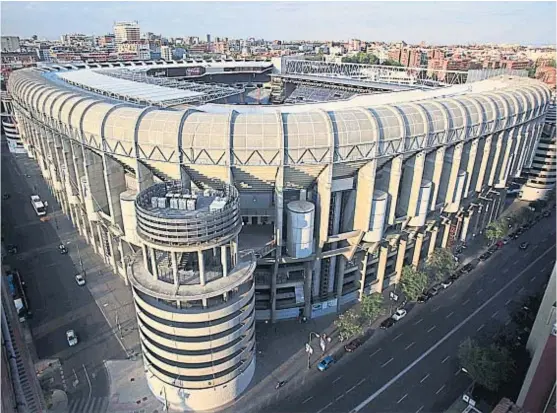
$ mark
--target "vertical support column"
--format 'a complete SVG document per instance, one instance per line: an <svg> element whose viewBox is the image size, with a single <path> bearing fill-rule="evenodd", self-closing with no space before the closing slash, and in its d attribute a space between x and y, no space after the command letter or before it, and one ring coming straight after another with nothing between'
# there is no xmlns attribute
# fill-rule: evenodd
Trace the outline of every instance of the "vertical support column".
<svg viewBox="0 0 557 413"><path fill-rule="evenodd" d="M502 145L502 139L504 132L502 132L497 135L496 139L495 152L492 164L491 165L491 170L489 171L488 184L490 186L492 186L494 182L495 176L497 169L499 158L501 153Z"/></svg>
<svg viewBox="0 0 557 413"><path fill-rule="evenodd" d="M227 247L228 246L224 245L222 246L221 247L221 262L223 274L223 277L227 277L228 275L228 268L227 251Z"/></svg>
<svg viewBox="0 0 557 413"><path fill-rule="evenodd" d="M387 260L388 258L388 247L382 246L381 245L380 250L377 271L377 283L375 284L373 292L381 293L383 289L384 276L385 276Z"/></svg>
<svg viewBox="0 0 557 413"><path fill-rule="evenodd" d="M391 164L391 168L390 172L388 193L390 199L389 203L388 220L388 225L393 225L395 221L395 217L396 207L398 200L398 196L401 178L402 174L402 170L403 156L399 155L392 159Z"/></svg>
<svg viewBox="0 0 557 413"><path fill-rule="evenodd" d="M426 157L426 153L423 151L416 154L414 158L414 165L413 172L411 189L409 199L408 201L407 214L408 217L413 217L416 215L418 199L419 199L420 189L422 181L425 162Z"/></svg>
<svg viewBox="0 0 557 413"><path fill-rule="evenodd" d="M404 265L404 261L406 252L407 244L407 240L402 238L399 242L398 250L397 253L397 257L395 265L395 273L396 273L395 277L394 284L396 284L400 283L402 272Z"/></svg>
<svg viewBox="0 0 557 413"><path fill-rule="evenodd" d="M148 247L149 249L151 261L152 271L153 278L156 279L154 280L158 279L158 266L156 258L156 251L154 248Z"/></svg>
<svg viewBox="0 0 557 413"><path fill-rule="evenodd" d="M369 255L367 251L366 251L363 258L361 262L362 267L360 270L360 279L359 296L359 300L361 301L363 297L365 289L365 279L367 267L367 264Z"/></svg>
<svg viewBox="0 0 557 413"><path fill-rule="evenodd" d="M461 229L460 241L465 242L467 237L469 227L472 214L470 210L467 215L463 217L462 231Z"/></svg>
<svg viewBox="0 0 557 413"><path fill-rule="evenodd" d="M174 284L177 288L179 284L178 267L177 253L172 251L173 252L168 252L171 254L171 258L173 274L173 276Z"/></svg>
<svg viewBox="0 0 557 413"><path fill-rule="evenodd" d="M103 260L106 262L106 256L107 254L105 250L105 245L103 241L104 239L101 228L101 225L96 225L97 232L99 239L99 243L100 245L98 246L100 251L99 251L102 255Z"/></svg>
<svg viewBox="0 0 557 413"><path fill-rule="evenodd" d="M457 184L457 179L460 168L460 164L462 156L463 144L459 143L460 144L455 145L452 157L452 162L451 167L445 200L445 204L448 205L453 203L454 196Z"/></svg>
<svg viewBox="0 0 557 413"><path fill-rule="evenodd" d="M416 237L412 261L412 266L416 269L418 268L419 262L421 255L422 245L423 247L424 234L422 233L418 233Z"/></svg>
<svg viewBox="0 0 557 413"><path fill-rule="evenodd" d="M277 280L280 262L282 257L283 236L284 216L284 199L283 195L284 173L283 167L281 165L278 169L275 181L274 195L275 199L275 215L274 236L276 245L275 254L275 260L271 277L271 289L270 293L271 303L271 321L273 324L276 320L276 304ZM311 297L305 297L305 299L311 301Z"/></svg>
<svg viewBox="0 0 557 413"><path fill-rule="evenodd" d="M429 258L433 253L435 249L435 245L436 243L439 230L439 228L438 227L434 227L431 232L431 236L428 250L428 254L427 257Z"/></svg>
<svg viewBox="0 0 557 413"><path fill-rule="evenodd" d="M121 263L122 265L125 284L127 286L129 282L128 279L127 266L127 262L126 258L124 254L124 247L122 238L118 238L118 250L120 254Z"/></svg>
<svg viewBox="0 0 557 413"><path fill-rule="evenodd" d="M198 257L198 262L200 277L200 284L201 286L205 286L206 282L205 268L204 261L203 251L197 251Z"/></svg>
<svg viewBox="0 0 557 413"><path fill-rule="evenodd" d="M491 148L492 138L493 134L485 138L485 143L483 152L479 171L475 190L477 192L481 192L484 185L484 180L486 173L487 166L489 159Z"/></svg>
<svg viewBox="0 0 557 413"><path fill-rule="evenodd" d="M446 248L448 244L448 241L450 233L450 227L451 223L450 221L443 223L444 227L443 236L441 246L441 248Z"/></svg>
<svg viewBox="0 0 557 413"><path fill-rule="evenodd" d="M332 165L327 165L317 179L317 194L316 217L316 240L316 261L314 269L315 278L313 282L313 292L315 296L319 295L322 282L321 277L321 268L324 260L321 257L322 250L328 237L328 232L330 215L332 192L331 194L332 182Z"/></svg>
<svg viewBox="0 0 557 413"><path fill-rule="evenodd" d="M149 267L148 263L149 259L149 251L148 247L144 244L141 245L141 246L143 254L143 264L145 269L147 270Z"/></svg>
<svg viewBox="0 0 557 413"><path fill-rule="evenodd" d="M359 170L357 174L356 199L356 204L357 208L354 212L354 230L361 230L365 232L369 230L371 214L371 204L373 197L377 164L376 159L367 163L361 168Z"/></svg>
<svg viewBox="0 0 557 413"><path fill-rule="evenodd" d="M112 234L108 231L107 230L107 235L109 250L110 254L109 259L111 265L115 273L117 274L119 273L114 252L113 238Z"/></svg>
<svg viewBox="0 0 557 413"><path fill-rule="evenodd" d="M333 206L333 222L332 233L327 235L333 235L338 234L340 226L340 214L342 203L342 192L335 192L330 195L334 199ZM329 285L328 292L331 293L333 292L334 288L335 279L341 276L337 271L337 256L332 256L329 261ZM330 246L331 251L332 250L336 249L338 244L337 242L333 242Z"/></svg>
<svg viewBox="0 0 557 413"><path fill-rule="evenodd" d="M511 151L514 141L514 133L506 133L506 138L505 147L503 152L503 156L500 169L496 178L498 182L495 183L495 187L500 188L505 188L508 174L509 176L509 168L510 170L509 160Z"/></svg>
<svg viewBox="0 0 557 413"><path fill-rule="evenodd" d="M431 197L430 210L433 211L436 207L439 189L444 164L444 160L446 149L444 146L437 149L435 155L433 177L432 176L433 191Z"/></svg>
<svg viewBox="0 0 557 413"><path fill-rule="evenodd" d="M463 198L467 197L470 190L471 182L476 164L476 159L478 144L479 139L477 138L471 142L467 165L466 167L467 177L464 190Z"/></svg>
<svg viewBox="0 0 557 413"><path fill-rule="evenodd" d="M340 312L341 306L342 293L344 281L344 273L346 265L346 258L342 255L341 255L337 258L339 258L338 268L337 285L336 291L337 301L337 312Z"/></svg>

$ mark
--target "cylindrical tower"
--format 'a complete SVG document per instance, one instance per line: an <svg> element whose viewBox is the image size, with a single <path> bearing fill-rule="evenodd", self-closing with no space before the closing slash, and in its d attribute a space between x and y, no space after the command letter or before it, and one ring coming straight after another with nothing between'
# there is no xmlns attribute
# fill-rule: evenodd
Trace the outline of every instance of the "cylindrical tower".
<svg viewBox="0 0 557 413"><path fill-rule="evenodd" d="M132 284L142 348L148 383L154 395L171 408L194 411L213 409L232 401L246 389L255 371L254 334L255 306L253 273L256 265L253 252L238 253L238 235L242 226L239 208L239 194L233 186L227 186L221 191L208 190L191 192L178 181L155 184L138 194L135 204L137 220L137 234L142 242L142 251L131 265L129 277Z"/></svg>

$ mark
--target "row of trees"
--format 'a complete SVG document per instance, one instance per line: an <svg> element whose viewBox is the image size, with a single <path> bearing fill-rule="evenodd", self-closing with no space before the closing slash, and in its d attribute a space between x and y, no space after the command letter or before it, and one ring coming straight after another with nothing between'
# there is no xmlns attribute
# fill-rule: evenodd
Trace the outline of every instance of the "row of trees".
<svg viewBox="0 0 557 413"><path fill-rule="evenodd" d="M373 65L380 64L384 66L393 66L402 67L403 65L399 62L395 60L390 59L380 62L380 59L375 55L371 53L359 52L357 54L350 56L346 56L341 59L342 63L347 63L368 64Z"/></svg>
<svg viewBox="0 0 557 413"><path fill-rule="evenodd" d="M339 337L341 341L345 341L351 337L363 334L365 328L369 327L376 319L384 313L384 299L382 294L378 293L372 293L371 295L363 295L359 308L353 308L342 314L335 321L335 325L339 330Z"/></svg>

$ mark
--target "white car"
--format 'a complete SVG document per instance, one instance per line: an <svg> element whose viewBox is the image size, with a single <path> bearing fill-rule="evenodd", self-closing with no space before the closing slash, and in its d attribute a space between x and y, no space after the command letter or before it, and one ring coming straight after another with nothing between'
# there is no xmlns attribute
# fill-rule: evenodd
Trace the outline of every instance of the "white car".
<svg viewBox="0 0 557 413"><path fill-rule="evenodd" d="M392 315L392 319L396 321L398 321L405 317L407 313L408 312L404 309L399 309Z"/></svg>
<svg viewBox="0 0 557 413"><path fill-rule="evenodd" d="M66 331L66 336L68 344L70 347L74 346L78 344L78 339L76 335L74 330L70 330Z"/></svg>
<svg viewBox="0 0 557 413"><path fill-rule="evenodd" d="M83 286L87 283L86 282L84 278L81 274L77 274L75 277L76 282L79 286Z"/></svg>
<svg viewBox="0 0 557 413"><path fill-rule="evenodd" d="M443 288L444 289L448 288L452 283L452 281L450 280L446 280L442 282L441 285Z"/></svg>

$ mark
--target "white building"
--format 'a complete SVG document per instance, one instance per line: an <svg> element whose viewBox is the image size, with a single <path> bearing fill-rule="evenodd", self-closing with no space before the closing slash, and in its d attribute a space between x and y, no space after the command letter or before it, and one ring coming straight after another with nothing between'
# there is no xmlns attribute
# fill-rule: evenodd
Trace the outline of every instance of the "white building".
<svg viewBox="0 0 557 413"><path fill-rule="evenodd" d="M172 59L172 48L169 46L161 46L160 51L161 55L161 59L167 61L171 61Z"/></svg>
<svg viewBox="0 0 557 413"><path fill-rule="evenodd" d="M115 42L117 45L124 42L139 42L141 38L140 29L139 25L137 21L131 22L119 22L115 23L113 28L115 37Z"/></svg>
<svg viewBox="0 0 557 413"><path fill-rule="evenodd" d="M16 52L20 50L20 38L16 36L1 36L1 51L4 52Z"/></svg>

